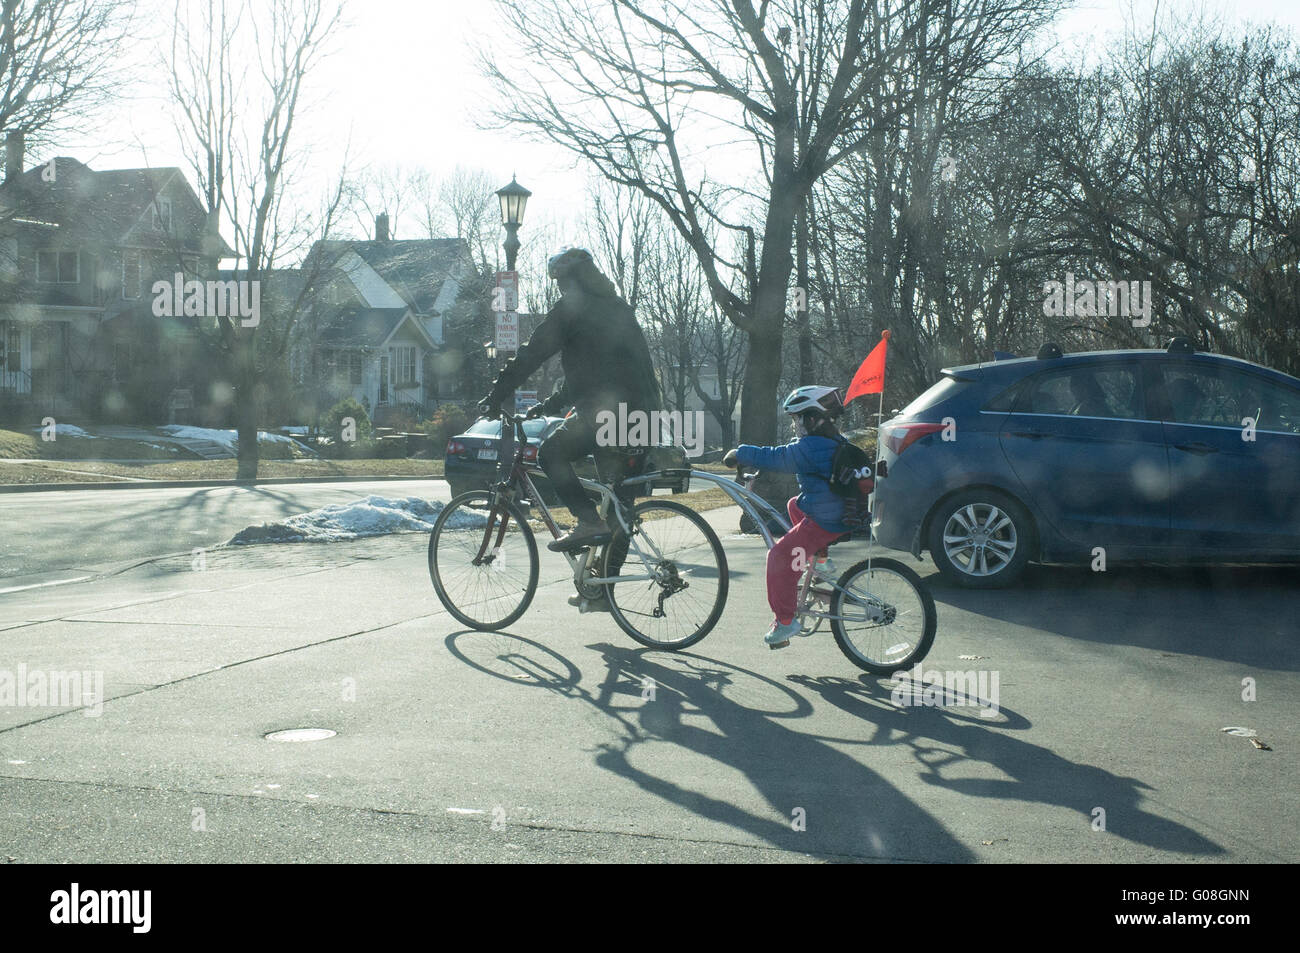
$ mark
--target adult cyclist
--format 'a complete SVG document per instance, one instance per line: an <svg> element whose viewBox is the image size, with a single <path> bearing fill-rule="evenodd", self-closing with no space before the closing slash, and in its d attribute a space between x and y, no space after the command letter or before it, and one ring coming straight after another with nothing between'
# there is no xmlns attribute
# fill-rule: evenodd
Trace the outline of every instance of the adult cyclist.
<svg viewBox="0 0 1300 953"><path fill-rule="evenodd" d="M559 403L572 403L574 410L542 444L537 461L549 478L558 498L577 518L577 526L547 546L557 552L609 543L612 534L574 473L573 462L598 451L596 420L603 410L620 416L637 410L647 414L660 408L660 393L648 346L631 307L620 297L611 281L599 271L588 250L570 247L548 260L548 276L556 281L562 296L527 342L503 368L481 406L487 413L498 413L501 404L549 358L559 353L564 375L563 390L528 411L530 417L558 408Z"/></svg>

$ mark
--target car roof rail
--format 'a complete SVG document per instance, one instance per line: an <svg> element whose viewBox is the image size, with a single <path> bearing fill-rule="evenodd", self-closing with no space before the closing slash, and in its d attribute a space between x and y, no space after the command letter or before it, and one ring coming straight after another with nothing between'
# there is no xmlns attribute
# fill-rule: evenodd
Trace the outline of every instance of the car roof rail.
<svg viewBox="0 0 1300 953"><path fill-rule="evenodd" d="M1190 354L1195 353L1195 349L1191 340L1186 336L1174 336L1167 344L1166 351L1171 354Z"/></svg>
<svg viewBox="0 0 1300 953"><path fill-rule="evenodd" d="M1046 360L1059 358L1063 356L1061 348L1054 342L1045 342L1038 351L1036 356L1038 360Z"/></svg>

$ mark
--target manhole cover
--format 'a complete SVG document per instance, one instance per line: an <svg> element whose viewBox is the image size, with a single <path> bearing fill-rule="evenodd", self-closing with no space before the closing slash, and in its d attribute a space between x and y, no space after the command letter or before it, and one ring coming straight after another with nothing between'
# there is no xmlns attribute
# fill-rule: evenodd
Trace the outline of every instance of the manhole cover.
<svg viewBox="0 0 1300 953"><path fill-rule="evenodd" d="M295 728L275 731L264 735L266 740L285 742L308 742L325 740L338 734L333 730L321 728Z"/></svg>

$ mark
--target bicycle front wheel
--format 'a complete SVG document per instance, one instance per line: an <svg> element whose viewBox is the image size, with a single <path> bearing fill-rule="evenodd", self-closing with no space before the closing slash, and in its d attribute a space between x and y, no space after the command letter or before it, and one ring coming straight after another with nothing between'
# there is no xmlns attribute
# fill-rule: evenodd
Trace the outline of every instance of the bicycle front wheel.
<svg viewBox="0 0 1300 953"><path fill-rule="evenodd" d="M478 630L497 630L510 625L523 616L537 589L539 562L535 538L519 506L497 499L491 491L471 491L454 498L439 514L431 531L428 554L429 572L437 595L448 612L462 624Z"/></svg>
<svg viewBox="0 0 1300 953"><path fill-rule="evenodd" d="M848 569L838 580L831 601L832 629L839 648L855 665L873 674L886 675L907 668L922 660L932 645L937 626L937 615L932 597L918 575L908 567L892 559L883 558L859 562Z"/></svg>
<svg viewBox="0 0 1300 953"><path fill-rule="evenodd" d="M680 650L701 641L717 623L725 604L728 587L728 571L725 556L716 533L701 516L683 504L661 499L650 499L635 505L632 537L618 533L605 550L604 576L621 576L627 579L605 585L611 612L618 625L637 642L653 648Z"/></svg>

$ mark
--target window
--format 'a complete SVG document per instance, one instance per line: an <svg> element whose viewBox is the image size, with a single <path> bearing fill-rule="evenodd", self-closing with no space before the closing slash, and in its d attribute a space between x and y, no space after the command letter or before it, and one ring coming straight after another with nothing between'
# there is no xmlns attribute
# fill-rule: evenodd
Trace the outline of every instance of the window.
<svg viewBox="0 0 1300 953"><path fill-rule="evenodd" d="M1193 367L1164 368L1162 372L1170 407L1170 419L1176 423L1242 429L1246 418L1254 419L1256 430L1300 434L1300 392L1263 378L1225 368Z"/></svg>
<svg viewBox="0 0 1300 953"><path fill-rule="evenodd" d="M158 230L170 232L172 224L171 211L171 203L169 199L158 196L152 206L153 220L153 227Z"/></svg>
<svg viewBox="0 0 1300 953"><path fill-rule="evenodd" d="M397 374L395 384L399 386L414 384L416 380L415 370L416 364L416 347L397 347L396 353Z"/></svg>
<svg viewBox="0 0 1300 953"><path fill-rule="evenodd" d="M1017 403L1017 411L1028 413L1116 419L1141 419L1141 404L1137 373L1133 368L1118 366L1073 366L1039 375L1024 392L1024 398Z"/></svg>
<svg viewBox="0 0 1300 953"><path fill-rule="evenodd" d="M359 351L336 351L331 354L328 362L338 382L346 381L349 385L358 385L362 384L363 356Z"/></svg>
<svg viewBox="0 0 1300 953"><path fill-rule="evenodd" d="M11 321L0 321L0 373L6 376L17 375L21 370L21 345L20 328L17 322ZM17 383L6 380L5 386L14 387Z"/></svg>
<svg viewBox="0 0 1300 953"><path fill-rule="evenodd" d="M390 399L389 386L389 371L390 361L389 356L385 355L380 357L379 368L379 390L378 403L383 404L388 403Z"/></svg>
<svg viewBox="0 0 1300 953"><path fill-rule="evenodd" d="M79 254L75 251L68 252L58 251L40 251L37 255L37 281L44 283L79 283Z"/></svg>
<svg viewBox="0 0 1300 953"><path fill-rule="evenodd" d="M122 278L122 298L127 299L136 299L140 297L141 291L141 260L139 251L123 251Z"/></svg>

